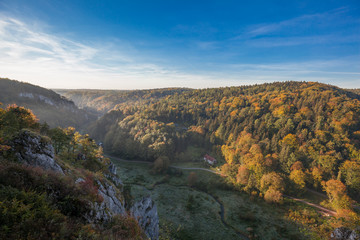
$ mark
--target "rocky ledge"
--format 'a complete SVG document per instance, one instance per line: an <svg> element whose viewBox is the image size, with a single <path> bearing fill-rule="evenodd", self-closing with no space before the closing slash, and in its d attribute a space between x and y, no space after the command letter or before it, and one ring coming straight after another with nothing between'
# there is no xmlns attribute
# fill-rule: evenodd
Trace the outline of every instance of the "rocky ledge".
<svg viewBox="0 0 360 240"><path fill-rule="evenodd" d="M360 229L353 230L343 227L338 227L340 228L336 228L331 234L330 240L360 240Z"/></svg>
<svg viewBox="0 0 360 240"><path fill-rule="evenodd" d="M64 173L60 165L55 162L54 157L54 149L49 139L45 137L39 135L28 130L22 130L18 135L13 141L13 148L15 152L15 155L19 161L32 166L38 166L46 170L51 170L59 173L64 175Z"/></svg>
<svg viewBox="0 0 360 240"><path fill-rule="evenodd" d="M103 200L101 203L91 203L93 211L85 217L89 223L102 222L106 222L110 221L112 217L119 214L124 216L130 214L138 220L139 224L150 239L157 240L159 236L159 220L156 205L150 197L146 197L135 203L131 208L129 213L125 210L125 201L122 195L122 182L117 175L116 167L112 164L109 165L109 173L104 175L107 178L102 181L96 180L98 187L98 193L102 196ZM64 175L64 172L60 165L54 160L54 149L50 140L46 138L28 130L23 130L13 141L13 145L14 153L20 162L33 166L37 166L47 170L51 170ZM85 180L79 177L75 182L77 184Z"/></svg>
<svg viewBox="0 0 360 240"><path fill-rule="evenodd" d="M157 210L157 208L154 202L151 198L152 197L144 197L139 201L134 204L130 211L132 216L136 218L147 236L152 239L158 239L159 235L159 220Z"/></svg>

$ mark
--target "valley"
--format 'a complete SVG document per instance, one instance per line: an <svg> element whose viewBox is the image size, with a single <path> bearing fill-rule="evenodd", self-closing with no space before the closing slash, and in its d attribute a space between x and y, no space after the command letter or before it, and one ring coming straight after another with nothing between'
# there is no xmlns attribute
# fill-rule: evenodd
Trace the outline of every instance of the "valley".
<svg viewBox="0 0 360 240"><path fill-rule="evenodd" d="M323 84L310 82L286 82L239 87L204 89L163 89L124 91L100 90L57 90L57 92L74 99L63 99L68 102L74 101L74 111L82 116L97 116L83 121L76 130L90 135L76 133L67 120L67 115L57 118L63 128L49 129L44 122L51 118L40 116L40 125L34 125L38 132L49 136L61 163L63 158L76 168L90 168L96 176L103 176L101 164L95 160L104 149L105 159L109 158L117 167L117 173L123 185L121 189L124 200L124 207L130 209L134 204L150 198L156 206L159 224L158 239L325 239L339 226L354 230L360 221L357 205L359 201L360 138L360 96L354 92ZM214 166L204 163L203 156L209 156L217 162ZM23 105L22 97L15 94L11 103ZM74 141L78 144L77 150L71 154L71 147ZM89 145L99 152L87 155ZM52 111L57 111L54 105L44 102ZM12 141L11 134L5 138ZM85 165L79 164L82 158ZM3 118L5 122L12 119Z"/></svg>
<svg viewBox="0 0 360 240"><path fill-rule="evenodd" d="M179 1L51 0L0 0L0 240L360 240L360 0L242 1Z"/></svg>
<svg viewBox="0 0 360 240"><path fill-rule="evenodd" d="M259 199L251 198L246 194L242 194L233 189L226 189L226 185L218 184L223 181L222 177L202 163L181 163L170 167L184 170L182 176L166 176L150 174L151 165L148 161L130 161L108 156L118 167L119 173L122 177L125 185L131 186L131 191L135 198L141 198L145 193L151 196L158 204L161 229L168 230L160 235L160 239L176 238L183 239L301 239L309 237L311 233L305 234L297 230L296 222L282 217L291 209L304 209L319 219L333 216L334 212L312 203L314 195L309 192L305 194L305 198L299 199L288 197L284 204L276 207ZM199 185L189 186L188 177L191 172L196 173ZM197 210L189 208L189 197L195 199L193 203ZM196 230L188 227L198 223ZM224 228L219 228L220 220ZM234 232L238 235L224 234Z"/></svg>

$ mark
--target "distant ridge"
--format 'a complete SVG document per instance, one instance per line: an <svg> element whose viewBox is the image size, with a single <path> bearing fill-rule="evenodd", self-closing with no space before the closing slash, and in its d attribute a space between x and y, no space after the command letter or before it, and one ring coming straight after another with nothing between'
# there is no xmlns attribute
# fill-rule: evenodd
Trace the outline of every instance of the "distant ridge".
<svg viewBox="0 0 360 240"><path fill-rule="evenodd" d="M77 128L97 118L94 115L90 114L83 110L80 110L73 102L51 90L38 86L32 84L4 78L0 78L0 101L2 104L1 108L6 108L8 105L13 104L31 109L35 114L39 118L40 122L47 122L52 127L56 127L58 126L63 127L72 126Z"/></svg>

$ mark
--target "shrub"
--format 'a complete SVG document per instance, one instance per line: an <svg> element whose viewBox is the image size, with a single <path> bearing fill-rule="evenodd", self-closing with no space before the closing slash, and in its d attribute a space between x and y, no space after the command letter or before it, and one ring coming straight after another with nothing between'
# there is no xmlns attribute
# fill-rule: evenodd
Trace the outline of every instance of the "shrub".
<svg viewBox="0 0 360 240"><path fill-rule="evenodd" d="M270 187L266 192L264 196L264 198L266 202L275 203L282 203L283 201L282 193L274 188L272 187Z"/></svg>
<svg viewBox="0 0 360 240"><path fill-rule="evenodd" d="M126 239L130 240L144 239L144 234L142 230L139 226L137 220L132 217L126 217L118 215L114 217L113 217L110 223L106 226L106 230L102 232L102 233L101 239L115 239L124 240Z"/></svg>

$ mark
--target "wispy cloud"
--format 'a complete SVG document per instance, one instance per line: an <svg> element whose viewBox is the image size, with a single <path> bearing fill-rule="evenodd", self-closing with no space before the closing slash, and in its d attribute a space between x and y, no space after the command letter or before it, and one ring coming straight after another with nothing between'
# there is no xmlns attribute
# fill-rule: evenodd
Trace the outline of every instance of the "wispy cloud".
<svg viewBox="0 0 360 240"><path fill-rule="evenodd" d="M204 67L205 63L197 70L180 70L181 66L176 67L160 64L156 61L145 61L149 56L144 57L136 54L136 50L129 52L121 50L135 48L129 43L122 43L127 47L120 48L114 43L95 43L91 44L76 41L59 35L51 34L29 23L0 14L0 76L30 82L41 86L53 88L87 88L120 89L171 87L191 87L198 88L250 84L275 81L296 80L306 80L338 83L337 79L344 79L344 85L357 83L359 87L359 69L354 67L347 70L346 66L353 65L358 59L346 59L337 62L325 61L296 63L260 64L232 64L218 63L214 66ZM218 47L218 42L197 42L199 48L206 49Z"/></svg>
<svg viewBox="0 0 360 240"><path fill-rule="evenodd" d="M136 58L122 53L117 49L113 47L98 47L84 44L61 37L46 33L34 27L19 20L2 15L0 15L0 75L6 76L36 83L43 86L52 87L62 87L69 86L76 87L125 88L140 88L145 79L153 78L160 78L164 75L169 75L171 71L161 66L151 63L137 62ZM108 87L99 81L111 84Z"/></svg>
<svg viewBox="0 0 360 240"><path fill-rule="evenodd" d="M360 18L350 18L345 14L349 9L344 7L321 13L304 15L297 17L277 22L259 24L248 26L246 30L241 34L230 39L230 42L237 43L241 42L253 47L283 47L303 45L335 44L344 43L359 43L360 39L356 30L360 25ZM355 30L351 33L348 31L345 33L341 31L343 26L351 27Z"/></svg>
<svg viewBox="0 0 360 240"><path fill-rule="evenodd" d="M285 30L290 31L292 28L294 32L298 32L304 29L308 29L311 25L311 27L317 27L326 25L333 24L332 19L342 17L340 16L349 10L346 6L341 8L335 9L327 12L321 13L303 15L301 16L273 23L266 23L250 26L246 32L242 35L237 38L249 37L253 37L264 36Z"/></svg>
<svg viewBox="0 0 360 240"><path fill-rule="evenodd" d="M267 37L254 39L244 42L251 46L258 47L276 47L304 45L328 44L349 43L356 42L360 42L359 36L355 35L351 35L342 37L330 34L332 35L321 35L307 36L285 37Z"/></svg>

